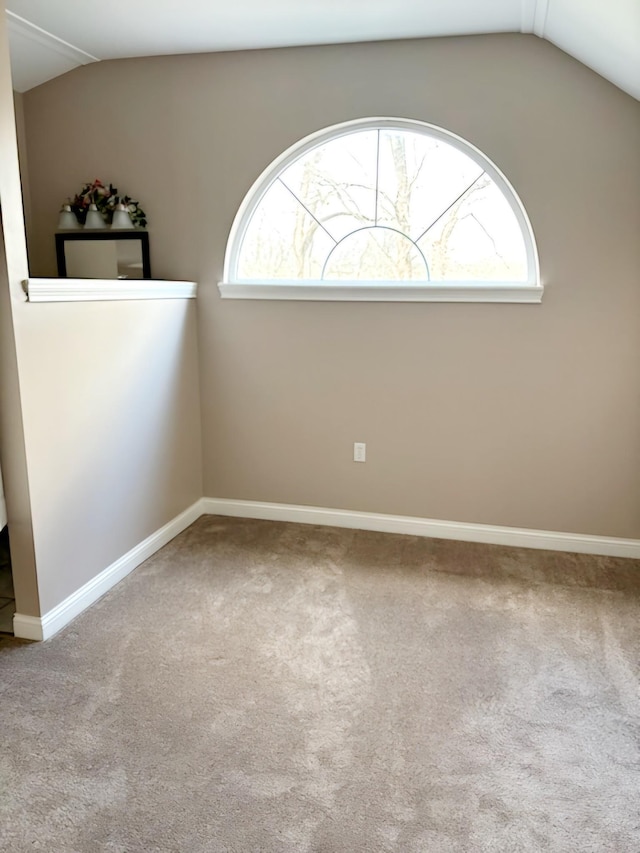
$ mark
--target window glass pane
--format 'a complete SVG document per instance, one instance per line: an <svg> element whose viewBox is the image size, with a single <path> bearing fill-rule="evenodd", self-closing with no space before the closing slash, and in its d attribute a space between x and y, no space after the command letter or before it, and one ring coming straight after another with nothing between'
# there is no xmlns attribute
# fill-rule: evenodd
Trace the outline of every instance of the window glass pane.
<svg viewBox="0 0 640 853"><path fill-rule="evenodd" d="M428 279L428 270L424 259L416 245L405 236L396 231L385 228L368 228L351 234L337 245L328 259L324 279L363 280L367 281L382 280L424 281Z"/></svg>
<svg viewBox="0 0 640 853"><path fill-rule="evenodd" d="M531 256L535 250L514 209L510 191L486 164L487 173L474 152L463 153L458 142L450 144L441 132L371 125L339 135L308 148L280 172L272 174L268 188L248 217L237 253L236 280L297 281L343 280L400 282L409 281L528 282L529 275L526 241Z"/></svg>
<svg viewBox="0 0 640 853"><path fill-rule="evenodd" d="M426 135L391 129L380 130L380 144L378 186L378 224L394 227L416 240L483 171L471 158L449 145Z"/></svg>
<svg viewBox="0 0 640 853"><path fill-rule="evenodd" d="M253 214L243 240L239 258L238 275L239 279L320 280L325 259L335 243L284 186L276 180L269 189Z"/></svg>
<svg viewBox="0 0 640 853"><path fill-rule="evenodd" d="M360 227L374 224L375 206L377 130L359 132L338 138L313 149L291 165L281 175L282 181L323 225L336 241Z"/></svg>
<svg viewBox="0 0 640 853"><path fill-rule="evenodd" d="M455 203L418 243L427 258L433 280L527 281L527 263L525 247L519 224L511 208L496 185L488 176L484 175L459 201Z"/></svg>

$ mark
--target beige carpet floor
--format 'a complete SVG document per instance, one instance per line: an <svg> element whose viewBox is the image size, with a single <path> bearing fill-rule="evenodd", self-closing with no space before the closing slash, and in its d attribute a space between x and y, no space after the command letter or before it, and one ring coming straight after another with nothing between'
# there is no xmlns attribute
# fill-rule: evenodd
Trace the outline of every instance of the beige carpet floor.
<svg viewBox="0 0 640 853"><path fill-rule="evenodd" d="M0 850L10 852L76 853L157 851L235 853L373 853L526 852L637 853L640 849L640 565L636 562L278 523L203 517L56 637L42 645L6 641L0 648Z"/></svg>

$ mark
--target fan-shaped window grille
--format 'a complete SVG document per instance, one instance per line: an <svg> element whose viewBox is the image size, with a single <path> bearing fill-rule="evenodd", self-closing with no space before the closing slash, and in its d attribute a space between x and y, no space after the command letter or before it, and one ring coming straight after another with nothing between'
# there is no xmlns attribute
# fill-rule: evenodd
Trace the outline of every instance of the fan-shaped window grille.
<svg viewBox="0 0 640 853"><path fill-rule="evenodd" d="M533 232L523 206L505 176L473 146L447 131L417 122L391 119L371 119L334 127L313 135L286 152L263 174L249 192L234 222L227 251L222 295L257 298L422 299L493 301L541 301L541 291Z"/></svg>

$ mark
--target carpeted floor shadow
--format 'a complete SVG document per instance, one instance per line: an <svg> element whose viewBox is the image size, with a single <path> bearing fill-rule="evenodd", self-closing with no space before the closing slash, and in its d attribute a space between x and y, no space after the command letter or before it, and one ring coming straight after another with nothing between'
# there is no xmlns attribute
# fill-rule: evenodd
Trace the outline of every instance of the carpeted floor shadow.
<svg viewBox="0 0 640 853"><path fill-rule="evenodd" d="M279 523L204 516L56 637L42 645L6 641L0 648L0 849L9 853L39 850L54 853L139 852L204 853L464 853L536 851L606 853L640 852L640 564L630 561Z"/></svg>

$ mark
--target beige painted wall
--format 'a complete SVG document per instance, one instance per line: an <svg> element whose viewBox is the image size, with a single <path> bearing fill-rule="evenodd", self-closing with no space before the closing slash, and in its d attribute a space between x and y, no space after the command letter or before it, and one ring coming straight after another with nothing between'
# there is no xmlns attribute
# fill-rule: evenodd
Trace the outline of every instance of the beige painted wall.
<svg viewBox="0 0 640 853"><path fill-rule="evenodd" d="M34 548L33 522L30 498L22 408L21 386L18 368L19 331L17 323L25 297L20 283L28 271L17 146L13 96L4 16L0 14L0 199L3 232L0 236L0 454L9 525L15 598L17 605L27 615L38 615L39 600Z"/></svg>
<svg viewBox="0 0 640 853"><path fill-rule="evenodd" d="M24 94L13 91L16 133L22 190L24 216L27 232L31 231L31 201L29 181L29 174L26 141L26 131L24 117Z"/></svg>
<svg viewBox="0 0 640 853"><path fill-rule="evenodd" d="M17 611L24 616L43 615L202 496L202 469L195 302L181 300L48 304L28 304L21 284L28 274L16 132L4 16L0 14L0 196L2 208L2 237L0 263L0 450L7 502Z"/></svg>
<svg viewBox="0 0 640 853"><path fill-rule="evenodd" d="M156 300L49 304L20 304L17 311L18 355L28 490L25 501L7 489L17 609L23 615L43 615L200 498L203 492L195 300ZM24 515L31 522L31 552L38 581L25 590L23 567L14 551L26 534ZM17 457L7 455L9 476Z"/></svg>
<svg viewBox="0 0 640 853"><path fill-rule="evenodd" d="M9 286L9 272L11 268L6 257L4 240L0 238L0 458L10 535L14 589L17 604L26 615L38 615L38 589L36 572L32 518L27 471L20 389L17 368L16 342L13 325L12 299Z"/></svg>
<svg viewBox="0 0 640 853"><path fill-rule="evenodd" d="M274 501L605 535L640 537L640 104L555 48L532 36L492 36L119 61L89 65L27 93L24 100L33 206L32 258L36 273L54 274L53 233L59 203L88 180L101 176L140 199L149 216L153 274L199 280L198 312L204 448L204 492L209 496ZM230 225L246 190L271 160L304 135L342 120L377 115L415 118L446 127L476 144L505 172L526 205L536 234L546 292L542 306L222 302L216 291ZM368 462L362 466L351 461L353 440L368 442Z"/></svg>
<svg viewBox="0 0 640 853"><path fill-rule="evenodd" d="M45 613L200 498L202 493L202 473L195 300L159 300L26 305L22 342L23 405L41 611Z"/></svg>

